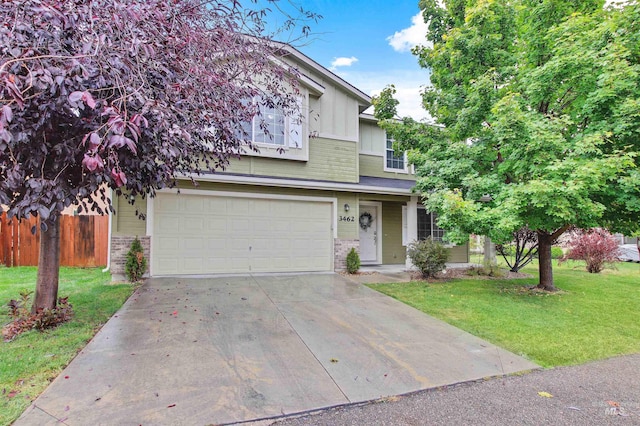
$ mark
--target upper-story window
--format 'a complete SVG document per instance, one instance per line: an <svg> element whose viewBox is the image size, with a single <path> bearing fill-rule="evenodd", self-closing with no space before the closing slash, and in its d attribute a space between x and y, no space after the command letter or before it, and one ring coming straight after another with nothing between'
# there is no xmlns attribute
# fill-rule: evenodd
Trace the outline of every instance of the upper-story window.
<svg viewBox="0 0 640 426"><path fill-rule="evenodd" d="M282 110L276 107L272 107L259 103L260 114L255 116L251 122L245 124L245 130L252 143L282 148L302 148L302 125L300 117L295 117L285 116Z"/></svg>
<svg viewBox="0 0 640 426"><path fill-rule="evenodd" d="M385 169L390 170L406 171L406 160L404 152L398 153L395 152L393 146L394 140L387 136L386 141L386 156Z"/></svg>

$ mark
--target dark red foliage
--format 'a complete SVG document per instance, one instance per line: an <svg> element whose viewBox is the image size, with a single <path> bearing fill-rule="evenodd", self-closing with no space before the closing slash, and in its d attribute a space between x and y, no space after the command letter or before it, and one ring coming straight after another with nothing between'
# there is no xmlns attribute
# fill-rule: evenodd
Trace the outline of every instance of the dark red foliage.
<svg viewBox="0 0 640 426"><path fill-rule="evenodd" d="M619 248L618 243L615 237L605 229L598 228L594 228L589 230L578 230L574 231L567 245L569 249L568 253L564 256L563 260L571 259L574 260L585 260L587 271L591 273L597 273L601 272L605 264L613 262L618 260L619 252Z"/></svg>
<svg viewBox="0 0 640 426"><path fill-rule="evenodd" d="M246 142L244 124L260 113L253 99L258 97L266 104L279 107L285 114L294 115L298 109L297 71L286 65L283 46L270 40L265 32L271 9L279 13L283 8L260 9L256 1L246 1L253 9L236 0L5 0L0 3L0 205L8 209L8 217L20 219L38 215L43 236L40 251L49 257L41 259L33 311L43 308L54 309L57 293L57 235L44 238L61 211L71 204L103 214L102 204L112 209L107 188L112 188L116 195L130 194L129 200L153 196L158 189L175 186L176 178L227 167L230 159L255 148ZM285 28L289 34L297 20L285 15ZM317 19L315 15L299 10L302 20Z"/></svg>
<svg viewBox="0 0 640 426"><path fill-rule="evenodd" d="M243 142L243 124L259 112L248 99L258 96L292 114L297 109L296 72L277 59L282 45L267 40L264 33L268 10L247 10L238 1L166 0L14 0L0 2L0 203L8 206L9 217L39 216L44 223L54 219L62 209L99 191L108 203L105 184L120 194L124 191L133 195L150 196L158 189L174 185L176 177L206 169L224 168L231 158L252 147ZM102 212L98 204L89 200L83 207Z"/></svg>
<svg viewBox="0 0 640 426"><path fill-rule="evenodd" d="M12 300L8 303L12 320L2 328L2 334L5 341L9 341L13 339L22 332L28 331L33 329L41 331L55 327L60 324L69 321L73 316L74 312L72 306L68 301L68 297L59 298L55 309L40 308L33 315L28 308L29 294L23 295L20 301Z"/></svg>

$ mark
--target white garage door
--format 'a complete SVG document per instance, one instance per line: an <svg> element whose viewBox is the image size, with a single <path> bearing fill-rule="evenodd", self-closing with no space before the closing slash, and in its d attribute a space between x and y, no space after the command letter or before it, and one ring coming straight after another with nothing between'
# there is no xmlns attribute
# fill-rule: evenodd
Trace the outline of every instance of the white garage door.
<svg viewBox="0 0 640 426"><path fill-rule="evenodd" d="M152 248L152 275L272 272L328 271L332 269L333 236L332 229L332 204L328 202L180 194L158 194L154 200Z"/></svg>

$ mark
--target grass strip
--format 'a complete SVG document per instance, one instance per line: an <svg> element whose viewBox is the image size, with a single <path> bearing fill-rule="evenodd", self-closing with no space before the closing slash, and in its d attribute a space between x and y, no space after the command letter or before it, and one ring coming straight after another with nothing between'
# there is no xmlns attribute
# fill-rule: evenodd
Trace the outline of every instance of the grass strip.
<svg viewBox="0 0 640 426"><path fill-rule="evenodd" d="M122 305L136 288L129 284L110 284L111 275L96 268L87 269L77 268L60 268L59 296L68 296L75 312L74 318L70 321L46 332L30 331L22 334L10 342L0 342L0 425L10 425L65 367L96 333L100 328ZM6 304L11 299L19 299L20 290L35 290L37 267L22 267L8 268L0 266L0 324L3 325L10 321Z"/></svg>
<svg viewBox="0 0 640 426"><path fill-rule="evenodd" d="M510 351L523 356L545 367L579 364L618 355L640 352L640 322L637 317L640 310L640 264L618 263L615 269L607 269L598 275L585 272L583 263L568 262L558 266L554 265L555 284L562 291L551 294L527 289L537 283L537 278L523 279L457 279L446 282L429 283L420 281L408 283L374 284L370 287ZM537 277L537 264L522 271Z"/></svg>

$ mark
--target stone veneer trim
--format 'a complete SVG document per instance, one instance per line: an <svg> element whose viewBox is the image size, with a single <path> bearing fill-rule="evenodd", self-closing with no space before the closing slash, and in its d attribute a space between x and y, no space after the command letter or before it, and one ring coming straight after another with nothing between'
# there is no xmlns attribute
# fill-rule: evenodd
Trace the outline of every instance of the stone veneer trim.
<svg viewBox="0 0 640 426"><path fill-rule="evenodd" d="M130 248L131 244L136 237L134 236L117 236L113 235L111 239L111 255L110 270L113 275L124 275L125 271L126 255ZM147 260L147 273L149 272L150 258L150 236L138 236L144 251L144 255Z"/></svg>
<svg viewBox="0 0 640 426"><path fill-rule="evenodd" d="M342 271L346 270L346 257L350 250L354 247L359 253L359 239L340 239L336 238L334 241L334 271Z"/></svg>
<svg viewBox="0 0 640 426"><path fill-rule="evenodd" d="M112 236L111 245L111 257L110 270L113 275L125 274L126 255L130 248L131 243L137 237L133 236ZM334 239L334 270L341 271L346 270L346 256L353 247L359 252L359 239ZM144 254L147 259L147 265L150 265L150 236L139 237L144 250Z"/></svg>

